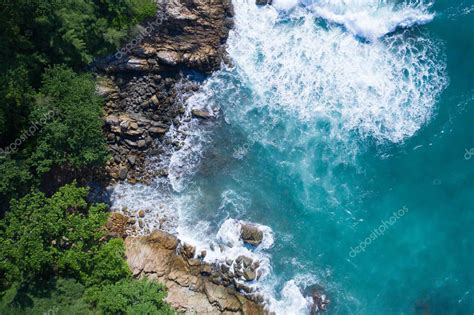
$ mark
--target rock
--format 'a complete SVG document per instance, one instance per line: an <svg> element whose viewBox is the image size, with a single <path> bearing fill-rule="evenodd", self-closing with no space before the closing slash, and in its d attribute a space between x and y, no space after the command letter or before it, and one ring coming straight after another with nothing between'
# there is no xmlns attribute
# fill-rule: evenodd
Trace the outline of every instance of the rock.
<svg viewBox="0 0 474 315"><path fill-rule="evenodd" d="M193 109L192 111L192 115L197 118L203 119L207 119L211 118L211 116L209 112L202 110L197 109Z"/></svg>
<svg viewBox="0 0 474 315"><path fill-rule="evenodd" d="M106 117L105 116L105 121L107 125L114 126L119 124L119 120L118 116L114 115L110 115Z"/></svg>
<svg viewBox="0 0 474 315"><path fill-rule="evenodd" d="M195 254L196 249L195 246L192 245L187 243L184 243L182 247L182 251L184 255L188 258L193 258Z"/></svg>
<svg viewBox="0 0 474 315"><path fill-rule="evenodd" d="M156 54L160 62L166 65L176 66L178 63L180 59L180 58L179 54L173 51L160 51L156 53Z"/></svg>
<svg viewBox="0 0 474 315"><path fill-rule="evenodd" d="M130 165L134 166L136 162L136 157L137 159L136 155L129 155L128 158L127 158L130 164Z"/></svg>
<svg viewBox="0 0 474 315"><path fill-rule="evenodd" d="M136 137L141 135L146 131L142 129L135 129L135 130L130 127L130 129L129 129L124 132L123 133L127 135L132 137Z"/></svg>
<svg viewBox="0 0 474 315"><path fill-rule="evenodd" d="M260 245L263 240L263 232L255 225L246 223L241 225L241 239L246 243L256 246Z"/></svg>
<svg viewBox="0 0 474 315"><path fill-rule="evenodd" d="M310 315L314 315L319 312L323 312L327 310L327 307L330 302L330 300L329 300L324 292L324 288L318 285L314 285L307 287L305 290L305 294L309 294L312 298L313 302L310 309Z"/></svg>
<svg viewBox="0 0 474 315"><path fill-rule="evenodd" d="M150 280L161 282L167 287L168 293L166 300L178 313L197 314L242 314L263 315L268 313L264 311L263 304L256 304L257 297L247 297L240 293L232 286L229 277L220 277L218 272L214 272L212 266L196 259L188 259L177 253L176 248L178 241L176 237L163 231L154 231L151 235L142 237L129 237L125 240L126 258L133 275L138 278L145 276ZM241 291L250 294L251 288L242 284Z"/></svg>
<svg viewBox="0 0 474 315"><path fill-rule="evenodd" d="M227 264L222 264L221 263L220 268L223 273L225 273L229 272L230 268Z"/></svg>
<svg viewBox="0 0 474 315"><path fill-rule="evenodd" d="M128 172L128 168L124 166L122 166L119 170L119 176L120 180L125 180L127 177Z"/></svg>
<svg viewBox="0 0 474 315"><path fill-rule="evenodd" d="M272 0L256 0L256 4L259 5L268 5L266 4L270 5L272 4Z"/></svg>
<svg viewBox="0 0 474 315"><path fill-rule="evenodd" d="M158 127L151 127L149 130L150 133L154 135L164 135L167 131L169 129Z"/></svg>
<svg viewBox="0 0 474 315"><path fill-rule="evenodd" d="M208 298L210 303L219 305L219 309L222 311L226 310L232 312L237 312L241 307L240 301L233 295L230 295L227 290L227 289L222 286L216 285L207 281L204 285L204 291Z"/></svg>
<svg viewBox="0 0 474 315"><path fill-rule="evenodd" d="M244 274L242 270L240 269L234 269L234 273L236 277L241 278L239 277L243 277Z"/></svg>
<svg viewBox="0 0 474 315"><path fill-rule="evenodd" d="M137 146L140 148L145 148L146 144L146 141L144 140L140 140L137 142Z"/></svg>
<svg viewBox="0 0 474 315"><path fill-rule="evenodd" d="M255 269L259 268L260 264L261 263L257 260L255 260L252 265L253 266L251 266L253 270L257 270Z"/></svg>
<svg viewBox="0 0 474 315"><path fill-rule="evenodd" d="M211 275L212 271L212 269L210 265L208 264L203 264L201 267L201 273L203 276L207 276Z"/></svg>
<svg viewBox="0 0 474 315"><path fill-rule="evenodd" d="M249 267L252 263L253 262L252 259L243 255L239 256L236 260L237 264L238 263L242 262L245 268Z"/></svg>
<svg viewBox="0 0 474 315"><path fill-rule="evenodd" d="M237 289L241 291L243 291L248 294L252 292L253 291L252 288L244 284L237 281L235 281L234 284L236 288Z"/></svg>
<svg viewBox="0 0 474 315"><path fill-rule="evenodd" d="M138 211L138 215L140 218L144 218L145 214L145 211L144 210L140 210Z"/></svg>
<svg viewBox="0 0 474 315"><path fill-rule="evenodd" d="M162 169L158 171L158 175L162 177L166 177L170 174L169 173L167 169ZM212 250L212 247L211 248Z"/></svg>
<svg viewBox="0 0 474 315"><path fill-rule="evenodd" d="M138 147L138 146L137 142L131 141L133 140L125 139L125 142L128 146L136 148L134 147Z"/></svg>
<svg viewBox="0 0 474 315"><path fill-rule="evenodd" d="M246 268L244 271L243 275L246 281L252 281L256 279L256 275L255 271L249 268Z"/></svg>
<svg viewBox="0 0 474 315"><path fill-rule="evenodd" d="M168 233L162 231L156 230L150 234L147 238L146 241L159 244L165 249L172 250L176 249L178 244L178 241L176 237Z"/></svg>
<svg viewBox="0 0 474 315"><path fill-rule="evenodd" d="M123 132L127 131L129 128L131 122L130 118L126 117L127 116L123 116L119 118L121 119L120 123L120 131Z"/></svg>
<svg viewBox="0 0 474 315"><path fill-rule="evenodd" d="M202 250L200 254L198 256L199 259L204 259L206 257L207 253L207 252L206 250Z"/></svg>
<svg viewBox="0 0 474 315"><path fill-rule="evenodd" d="M152 104L153 103L156 107L157 106L159 105L159 101L156 95L153 95L150 100Z"/></svg>
<svg viewBox="0 0 474 315"><path fill-rule="evenodd" d="M113 237L125 237L128 235L127 234L126 230L129 219L128 217L122 214L117 212L113 212L109 217L109 218L106 224L106 228L108 232L109 235Z"/></svg>
<svg viewBox="0 0 474 315"><path fill-rule="evenodd" d="M124 64L119 65L119 68L129 71L146 71L150 70L150 67L147 61L147 60L140 59L136 58L131 58Z"/></svg>

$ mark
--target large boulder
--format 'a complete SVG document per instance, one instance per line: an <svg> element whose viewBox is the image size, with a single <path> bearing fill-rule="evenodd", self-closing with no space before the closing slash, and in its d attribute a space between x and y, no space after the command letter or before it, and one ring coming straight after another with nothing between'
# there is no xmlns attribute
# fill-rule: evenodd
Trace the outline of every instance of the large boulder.
<svg viewBox="0 0 474 315"><path fill-rule="evenodd" d="M247 223L241 225L241 239L246 243L256 246L260 245L263 240L263 232L255 225Z"/></svg>
<svg viewBox="0 0 474 315"><path fill-rule="evenodd" d="M162 248L170 250L174 250L177 248L178 244L178 240L175 236L165 232L163 231L157 230L153 232L145 239L147 242L159 244Z"/></svg>

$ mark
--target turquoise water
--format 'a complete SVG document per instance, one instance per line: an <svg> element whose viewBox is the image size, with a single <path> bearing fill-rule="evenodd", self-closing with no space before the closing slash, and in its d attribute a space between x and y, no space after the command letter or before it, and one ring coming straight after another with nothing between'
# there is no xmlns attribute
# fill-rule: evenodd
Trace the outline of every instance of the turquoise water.
<svg viewBox="0 0 474 315"><path fill-rule="evenodd" d="M450 84L440 89L425 122L402 115L387 118L385 129L395 128L395 132L385 131L386 138L370 130L346 130L331 119L341 117L341 113L332 116L323 110L321 115L296 117L301 112L286 111L276 105L279 100L264 93L281 95L270 79L262 85L242 69L226 72L216 81L214 90L223 92L212 97L222 109L227 123L220 124L195 182L208 197L207 204L212 210L219 207L223 191L232 191L248 200L243 213L238 213L233 204L226 209L233 218L257 222L271 227L276 236L275 245L270 251L274 275L278 275L280 288L286 281L308 274L324 287L333 301L329 313L380 314L411 314L431 310L431 314L473 314L474 308L474 159L465 160L465 150L474 147L473 118L474 60L474 14L465 12L474 4L466 2L437 1L429 11L437 14L432 21L424 25L397 32L391 36L403 36L393 45L403 45L412 38L430 38L430 45L440 50L433 63L446 62L446 77ZM349 252L371 234L373 230L404 206L407 212L366 247L365 251L355 255ZM293 20L289 17L282 17L275 27L307 31L302 25L309 16L305 14ZM322 89L321 93L341 93L331 84L318 80L312 86ZM406 119L419 127L413 135L397 137L405 128L410 129L411 125L397 120ZM267 63L265 55L249 56L263 68L276 65ZM286 39L284 44L295 45L294 51L299 51L298 44L305 45L303 37ZM319 69L318 60L305 63L316 76L327 71ZM314 28L339 28L313 18ZM299 61L286 59L296 71L290 75L298 76ZM311 95L305 99L295 98L295 102L319 100ZM415 62L427 63L422 55L414 57ZM264 69L272 75L281 75L280 71ZM360 97L358 106L364 111L364 98ZM338 57L355 57L349 47L348 53ZM285 99L278 106L293 105ZM303 87L297 93L306 93L309 87ZM304 105L303 110L312 110L311 104ZM319 49L316 40L313 47L303 50ZM222 209L218 220L227 215ZM282 52L280 58L292 57ZM288 84L285 88L295 89L294 85ZM378 66L367 61L366 66ZM415 102L407 106L421 106ZM343 100L348 95L337 95ZM400 89L399 93L413 91Z"/></svg>
<svg viewBox="0 0 474 315"><path fill-rule="evenodd" d="M220 109L216 125L204 127L200 140L199 163L183 186L175 184L176 198L193 197L186 207L187 233L202 238L216 233L227 219L252 221L270 227L274 235L274 245L261 253L268 259L271 270L262 281L273 309L279 313L296 314L308 312L308 306L295 291L316 283L324 287L331 301L327 314L474 314L474 155L470 160L469 150L474 147L474 1L435 1L431 7L420 2L356 1L274 1L276 8L258 8L243 1L236 0L236 29L230 36L228 50L234 66L220 71L210 79L201 95L190 100L192 106L200 105Z"/></svg>

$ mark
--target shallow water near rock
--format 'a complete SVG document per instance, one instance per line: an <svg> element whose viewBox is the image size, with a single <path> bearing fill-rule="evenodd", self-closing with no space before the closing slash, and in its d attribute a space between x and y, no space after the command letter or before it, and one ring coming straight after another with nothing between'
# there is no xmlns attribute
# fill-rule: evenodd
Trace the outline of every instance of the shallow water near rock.
<svg viewBox="0 0 474 315"><path fill-rule="evenodd" d="M234 0L236 25L228 40L228 51L234 65L214 74L198 93L188 100L189 113L194 108L205 109L215 116L210 123L194 119L185 127L190 134L179 151L173 152L170 161L170 182L157 181L153 187L121 186L115 189L114 206L151 207L174 218L173 227L180 237L208 250L208 260L216 260L244 253L262 258L265 275L255 285L265 292L269 308L279 314L306 314L311 302L304 294L305 288L315 284L323 288L331 300L328 314L453 314L471 314L474 310L474 160L470 152L474 145L473 119L474 115L474 44L472 37L474 30L473 4L468 1L403 2L379 1L275 1L275 6L258 7L248 1ZM254 248L239 242L232 219L255 222L265 227L264 246ZM212 242L233 245L222 251L208 249ZM148 224L153 227L152 215L147 214Z"/></svg>

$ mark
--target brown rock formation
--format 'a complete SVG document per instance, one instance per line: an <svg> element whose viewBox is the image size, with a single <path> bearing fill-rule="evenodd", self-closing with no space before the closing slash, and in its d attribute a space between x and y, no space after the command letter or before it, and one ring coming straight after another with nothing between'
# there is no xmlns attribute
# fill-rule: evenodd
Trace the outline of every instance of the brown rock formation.
<svg viewBox="0 0 474 315"><path fill-rule="evenodd" d="M185 250L179 251L180 245L178 239L173 235L160 231L156 231L145 237L129 237L125 240L127 261L135 277L147 277L165 284L168 289L167 301L180 313L193 314L266 314L262 305L251 300L237 291L234 287L221 285L211 282L212 277L215 273L213 267L189 256L189 247Z"/></svg>
<svg viewBox="0 0 474 315"><path fill-rule="evenodd" d="M224 45L231 27L233 13L231 0L158 0L158 11L156 17L144 22L139 28L138 34L124 47L113 56L97 61L94 65L96 72L100 74L97 91L106 99L105 130L111 154L114 158L108 162L107 170L114 181L149 182L153 177L168 174L165 169L153 171L145 165L146 158L151 152L160 153L160 142L171 126L180 124L180 118L184 112L181 95L198 90L199 86L190 82L184 84L180 72L184 69L191 69L209 73L219 68L224 58ZM208 118L209 114L204 112L198 112L195 117Z"/></svg>
<svg viewBox="0 0 474 315"><path fill-rule="evenodd" d="M231 0L159 0L159 12L164 12L164 18L162 24L157 26L150 38L145 41L136 54L144 58L157 58L158 63L164 66L183 66L209 72L219 68L224 52L223 45L227 38L229 30L233 23L232 19L233 13Z"/></svg>
<svg viewBox="0 0 474 315"><path fill-rule="evenodd" d="M263 232L255 225L248 223L246 223L241 225L241 239L246 243L256 246L260 245L263 239Z"/></svg>

